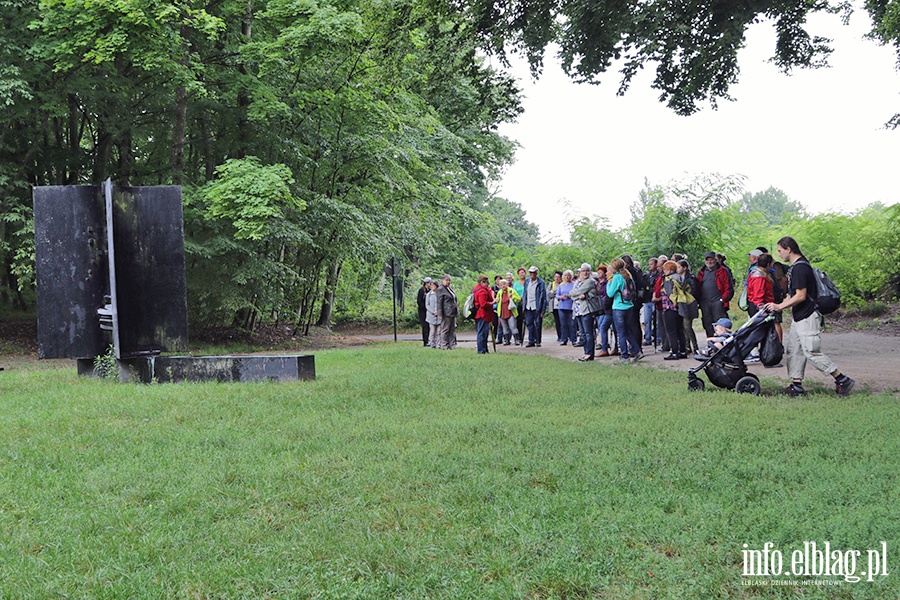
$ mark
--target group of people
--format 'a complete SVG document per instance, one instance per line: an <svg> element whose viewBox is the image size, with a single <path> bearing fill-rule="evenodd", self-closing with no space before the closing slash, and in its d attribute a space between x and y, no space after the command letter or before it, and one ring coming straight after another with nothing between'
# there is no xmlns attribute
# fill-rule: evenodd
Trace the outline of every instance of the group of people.
<svg viewBox="0 0 900 600"><path fill-rule="evenodd" d="M694 274L683 254L648 258L646 271L628 254L593 267L585 262L576 270L556 271L550 283L541 278L537 266L494 278L493 286L486 275L480 276L471 296L472 315L477 327L477 353L486 355L492 335L495 343L541 347L543 320L549 310L553 314L558 343L582 348L581 362L617 355L622 362L636 362L644 357L643 346L654 345L669 353L664 360L680 360L700 352L693 323L699 317L708 340L730 327L728 312L735 293L735 278L723 255L712 251L704 255L704 265ZM839 371L820 349L821 315L815 310L816 286L812 269L793 238L784 237L777 244L779 259L789 261L790 267L774 259L764 246L748 252L748 268L740 305L752 316L762 309L773 314L778 337L783 340L781 312L791 307L794 323L785 342L785 362L792 382L785 392L795 396L805 393L802 383L807 360L834 378L838 395L847 395L855 382ZM439 282L426 277L417 297L423 345L447 350L456 347L456 329L460 303L447 274Z"/></svg>

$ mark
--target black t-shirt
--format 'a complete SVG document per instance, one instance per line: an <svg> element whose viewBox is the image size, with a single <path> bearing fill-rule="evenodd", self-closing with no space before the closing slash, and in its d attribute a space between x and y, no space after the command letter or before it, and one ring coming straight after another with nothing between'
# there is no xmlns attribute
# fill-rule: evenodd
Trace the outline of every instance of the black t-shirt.
<svg viewBox="0 0 900 600"><path fill-rule="evenodd" d="M788 293L789 297L793 297L798 289L806 289L806 299L802 302L792 307L792 313L794 321L801 321L812 315L816 308L816 300L818 295L818 291L813 270L807 259L803 255L795 261L788 271Z"/></svg>

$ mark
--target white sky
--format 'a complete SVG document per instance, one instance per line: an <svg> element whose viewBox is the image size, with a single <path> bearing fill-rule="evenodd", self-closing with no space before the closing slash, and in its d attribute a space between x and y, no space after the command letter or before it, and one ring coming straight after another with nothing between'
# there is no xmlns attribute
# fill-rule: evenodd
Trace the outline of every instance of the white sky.
<svg viewBox="0 0 900 600"><path fill-rule="evenodd" d="M516 161L501 180L498 195L521 204L529 219L540 227L542 240L567 238L566 218L574 216L605 216L614 230L628 225L629 207L637 199L646 179L655 186L701 173L740 174L747 177L746 190L755 193L774 185L815 213L831 211L848 213L876 201L893 204L900 200L897 150L900 146L900 130L888 131L882 125L900 110L900 80L894 50L863 38L869 27L869 17L859 9L846 27L835 14L811 16L809 33L834 39L828 69L796 70L788 77L766 60L774 53L774 29L769 22L750 27L745 48L739 53L740 81L729 91L735 101L720 100L718 111L706 105L693 116L679 117L658 100L658 92L650 88L654 69L644 69L622 98L615 95L620 78L617 71L608 72L600 86L571 83L549 51L541 80L532 82L524 60L515 60L513 70L524 90L524 112L517 123L503 126L499 132L521 144Z"/></svg>

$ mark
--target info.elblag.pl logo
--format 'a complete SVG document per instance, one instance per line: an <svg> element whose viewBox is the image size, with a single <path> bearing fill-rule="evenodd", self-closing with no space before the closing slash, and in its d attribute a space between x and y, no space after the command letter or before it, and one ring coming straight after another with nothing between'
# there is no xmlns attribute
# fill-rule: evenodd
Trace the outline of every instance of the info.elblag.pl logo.
<svg viewBox="0 0 900 600"><path fill-rule="evenodd" d="M830 542L818 543L814 541L806 541L801 548L785 551L776 548L774 543L766 542L761 549L751 549L748 544L743 544L743 577L750 578L770 577L823 578L837 577L848 583L854 583L864 580L872 583L876 578L888 576L888 554L887 543L882 541L877 549L862 550L833 548Z"/></svg>

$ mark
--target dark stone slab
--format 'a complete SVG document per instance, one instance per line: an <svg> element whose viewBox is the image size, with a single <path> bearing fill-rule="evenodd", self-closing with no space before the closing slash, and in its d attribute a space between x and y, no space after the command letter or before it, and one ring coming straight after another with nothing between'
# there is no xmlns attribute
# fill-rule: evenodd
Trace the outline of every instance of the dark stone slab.
<svg viewBox="0 0 900 600"><path fill-rule="evenodd" d="M114 345L118 351L117 357L122 358L143 354L149 351L184 351L188 345L187 298L186 286L182 202L181 188L177 186L119 187L107 182L105 191L107 208L108 242L114 267L111 271Z"/></svg>
<svg viewBox="0 0 900 600"><path fill-rule="evenodd" d="M134 381L144 383L166 383L216 381L223 382L277 381L315 380L315 363L313 355L282 355L278 356L213 356L201 357L179 356L151 356L128 358L117 361L119 368L118 377L120 381ZM85 358L77 360L79 376L96 376L93 358Z"/></svg>
<svg viewBox="0 0 900 600"><path fill-rule="evenodd" d="M50 186L34 188L35 236L39 358L69 358L103 355L111 342L118 358L187 349L188 333L181 188L176 186L118 187L108 181L102 186ZM106 304L104 298L110 296L112 334L104 335L97 311Z"/></svg>
<svg viewBox="0 0 900 600"><path fill-rule="evenodd" d="M108 291L108 261L103 198L99 186L50 186L33 188L34 207L38 334L38 357L43 359L98 355L104 353L107 344L99 327L97 308L103 305L103 297Z"/></svg>

